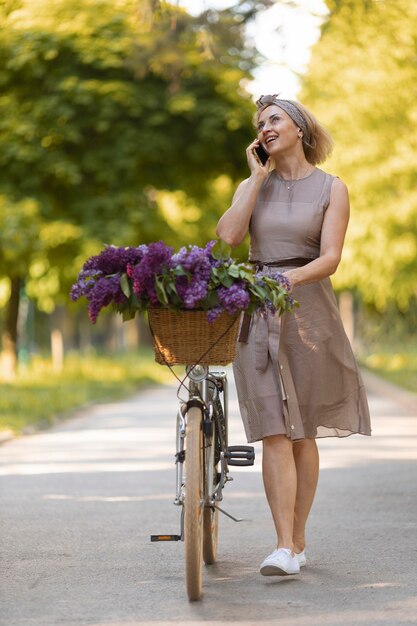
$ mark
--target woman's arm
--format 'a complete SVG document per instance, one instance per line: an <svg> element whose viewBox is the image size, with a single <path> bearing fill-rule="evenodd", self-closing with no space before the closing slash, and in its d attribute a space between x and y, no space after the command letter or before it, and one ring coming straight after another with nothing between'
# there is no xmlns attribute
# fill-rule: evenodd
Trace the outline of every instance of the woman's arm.
<svg viewBox="0 0 417 626"><path fill-rule="evenodd" d="M250 177L242 182L238 187L234 195L231 206L220 219L217 226L216 234L228 244L232 246L237 246L242 242L248 232L250 220L256 203L257 196L262 185L269 173L269 159L263 167L255 153L255 148L260 144L258 139L249 145L246 151L248 163L251 173Z"/></svg>
<svg viewBox="0 0 417 626"><path fill-rule="evenodd" d="M340 179L336 178L332 184L330 198L330 202L324 217L321 236L320 249L320 257L302 267L289 270L285 274L290 280L292 286L303 285L322 280L335 272L340 262L344 241L349 219L349 198L347 186Z"/></svg>

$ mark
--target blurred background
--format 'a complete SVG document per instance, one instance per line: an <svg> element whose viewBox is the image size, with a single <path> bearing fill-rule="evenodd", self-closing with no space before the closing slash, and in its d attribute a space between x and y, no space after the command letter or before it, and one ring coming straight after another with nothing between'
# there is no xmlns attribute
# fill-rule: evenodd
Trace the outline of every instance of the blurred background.
<svg viewBox="0 0 417 626"><path fill-rule="evenodd" d="M254 99L264 92L300 99L332 133L336 148L324 169L341 177L350 188L352 212L343 260L333 281L348 334L362 364L408 388L417 390L417 4L412 0L84 0L0 0L0 429L24 433L89 400L125 394L144 382L163 380L167 372L153 363L146 321L139 319L124 323L111 312L102 315L94 328L89 322L85 303L71 303L68 292L86 258L99 252L105 244L136 245L161 239L177 248L188 243L202 245L214 238L217 219L228 207L235 187L247 174L245 148L253 137ZM242 246L234 251L239 260L247 259L247 248Z"/></svg>

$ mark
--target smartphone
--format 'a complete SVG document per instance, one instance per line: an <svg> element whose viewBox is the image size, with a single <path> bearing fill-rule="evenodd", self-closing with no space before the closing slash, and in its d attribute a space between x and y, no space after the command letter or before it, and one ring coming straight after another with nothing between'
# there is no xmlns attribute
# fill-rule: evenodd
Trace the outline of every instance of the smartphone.
<svg viewBox="0 0 417 626"><path fill-rule="evenodd" d="M261 145L258 146L260 147L255 148L255 150L263 166L266 162L269 158L269 156L267 152L265 151Z"/></svg>

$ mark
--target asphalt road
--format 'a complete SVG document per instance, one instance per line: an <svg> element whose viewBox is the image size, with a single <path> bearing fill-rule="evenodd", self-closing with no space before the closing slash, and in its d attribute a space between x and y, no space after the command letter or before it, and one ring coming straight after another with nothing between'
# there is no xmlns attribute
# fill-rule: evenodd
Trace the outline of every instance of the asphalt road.
<svg viewBox="0 0 417 626"><path fill-rule="evenodd" d="M200 603L189 603L184 588L182 543L149 543L150 533L179 531L179 511L172 503L175 487L174 449L175 387L153 388L123 402L92 406L49 431L12 440L0 446L1 546L0 623L5 626L55 626L161 624L278 624L282 626L348 626L417 624L417 401L370 377L366 378L375 434L371 437L354 436L341 440L320 440L322 474L308 532L308 565L299 577L265 579L258 572L259 564L274 546L273 524L263 494L259 445L255 468L234 468L234 481L226 486L224 508L246 520L238 524L221 515L218 562L204 569L204 596ZM234 393L231 399L231 443L245 443Z"/></svg>

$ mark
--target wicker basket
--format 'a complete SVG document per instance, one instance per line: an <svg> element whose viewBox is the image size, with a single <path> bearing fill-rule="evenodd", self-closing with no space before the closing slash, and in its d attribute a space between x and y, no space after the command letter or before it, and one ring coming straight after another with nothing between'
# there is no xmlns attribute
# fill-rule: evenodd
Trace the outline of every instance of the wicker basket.
<svg viewBox="0 0 417 626"><path fill-rule="evenodd" d="M154 341L155 359L158 363L171 365L200 363L206 365L214 364L219 365L225 365L233 361L235 357L240 315L234 316L223 313L212 323L207 322L207 313L203 311L179 311L164 309L150 309L148 318Z"/></svg>

